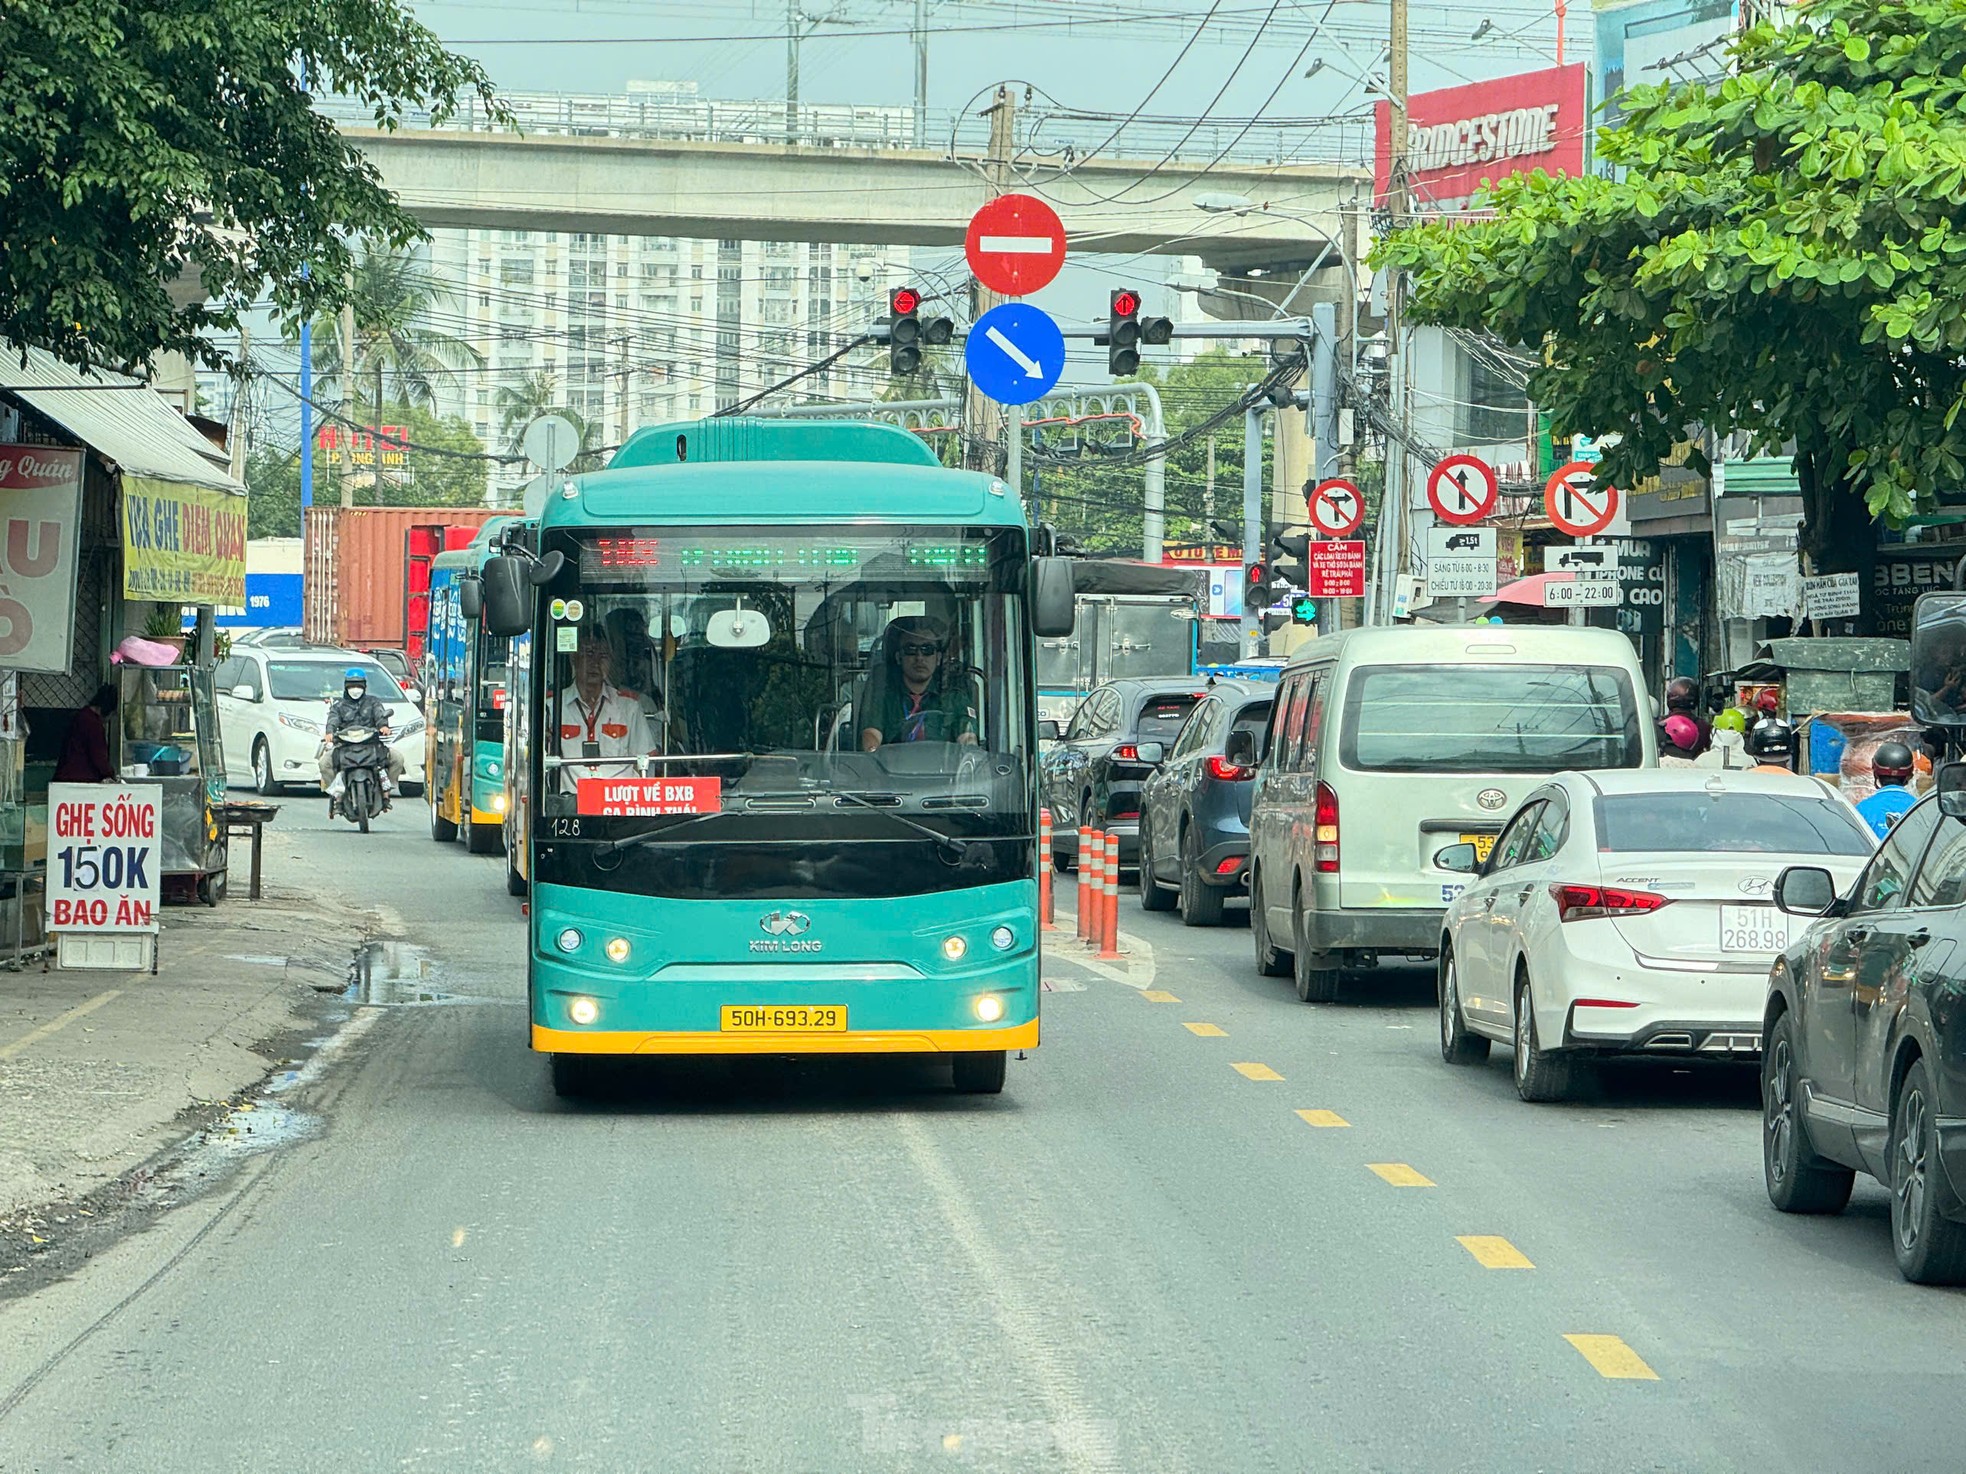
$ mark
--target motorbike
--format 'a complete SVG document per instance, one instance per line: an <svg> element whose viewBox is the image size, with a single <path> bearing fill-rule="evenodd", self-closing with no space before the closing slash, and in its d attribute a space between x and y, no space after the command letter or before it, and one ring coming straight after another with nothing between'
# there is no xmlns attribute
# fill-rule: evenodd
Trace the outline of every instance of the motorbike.
<svg viewBox="0 0 1966 1474"><path fill-rule="evenodd" d="M368 833L371 819L382 811L384 800L384 774L386 770L386 754L381 735L376 729L351 726L332 733L334 784L330 790L330 818L338 814Z"/></svg>

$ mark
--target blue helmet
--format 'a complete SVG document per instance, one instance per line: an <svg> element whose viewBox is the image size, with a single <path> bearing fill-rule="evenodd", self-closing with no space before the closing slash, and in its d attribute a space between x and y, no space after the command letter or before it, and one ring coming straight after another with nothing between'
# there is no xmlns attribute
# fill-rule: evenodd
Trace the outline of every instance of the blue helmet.
<svg viewBox="0 0 1966 1474"><path fill-rule="evenodd" d="M351 667L344 670L344 683L352 683L367 684L366 672L361 667Z"/></svg>

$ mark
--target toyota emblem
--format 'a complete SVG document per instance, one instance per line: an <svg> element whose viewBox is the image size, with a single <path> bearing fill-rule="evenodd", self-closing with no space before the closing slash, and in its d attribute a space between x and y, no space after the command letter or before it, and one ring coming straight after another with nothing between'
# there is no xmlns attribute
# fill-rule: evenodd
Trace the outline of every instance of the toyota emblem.
<svg viewBox="0 0 1966 1474"><path fill-rule="evenodd" d="M762 931L774 937L801 936L810 929L811 919L807 914L796 911L774 911L762 917L759 924Z"/></svg>
<svg viewBox="0 0 1966 1474"><path fill-rule="evenodd" d="M1492 811L1499 810L1507 804L1507 797L1504 791L1494 788L1488 788L1479 792L1476 797L1476 801L1481 808Z"/></svg>

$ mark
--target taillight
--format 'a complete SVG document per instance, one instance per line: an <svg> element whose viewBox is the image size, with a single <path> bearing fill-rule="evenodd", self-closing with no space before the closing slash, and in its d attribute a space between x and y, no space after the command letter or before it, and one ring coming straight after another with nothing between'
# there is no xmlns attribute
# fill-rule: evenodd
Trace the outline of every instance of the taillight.
<svg viewBox="0 0 1966 1474"><path fill-rule="evenodd" d="M1339 869L1339 820L1338 803L1335 793L1327 783L1319 782L1315 788L1314 837L1314 868L1321 873L1336 873Z"/></svg>
<svg viewBox="0 0 1966 1474"><path fill-rule="evenodd" d="M1563 922L1649 913L1669 904L1671 898L1649 891L1587 885L1558 883L1551 885L1550 890L1559 907L1559 920Z"/></svg>
<svg viewBox="0 0 1966 1474"><path fill-rule="evenodd" d="M1206 760L1206 771L1211 778L1230 782L1246 780L1252 776L1252 769L1230 763L1223 756L1213 755Z"/></svg>
<svg viewBox="0 0 1966 1474"><path fill-rule="evenodd" d="M1115 747L1113 754L1114 758L1121 761L1137 761L1139 756L1137 746L1133 744L1122 744Z"/></svg>

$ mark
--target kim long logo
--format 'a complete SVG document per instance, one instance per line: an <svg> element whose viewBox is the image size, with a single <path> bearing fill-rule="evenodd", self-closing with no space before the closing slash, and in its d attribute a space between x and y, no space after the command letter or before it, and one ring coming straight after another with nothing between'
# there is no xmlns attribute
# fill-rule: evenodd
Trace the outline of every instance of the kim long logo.
<svg viewBox="0 0 1966 1474"><path fill-rule="evenodd" d="M812 927L809 915L795 911L784 912L774 911L761 918L759 926L767 935L780 938L798 937L803 935Z"/></svg>

